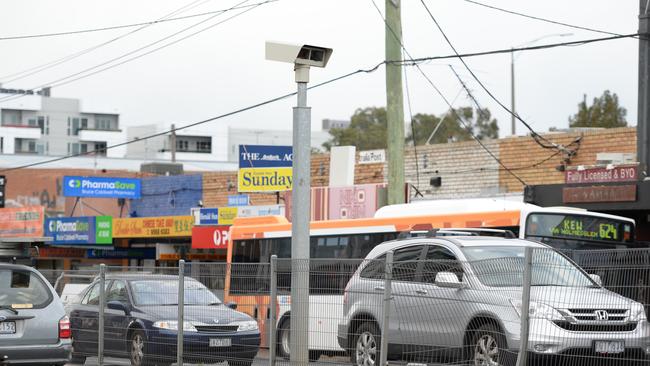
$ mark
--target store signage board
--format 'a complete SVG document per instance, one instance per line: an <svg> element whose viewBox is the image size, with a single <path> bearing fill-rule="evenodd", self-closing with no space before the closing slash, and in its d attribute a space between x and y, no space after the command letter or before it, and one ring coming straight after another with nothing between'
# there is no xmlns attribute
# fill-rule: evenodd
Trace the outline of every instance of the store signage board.
<svg viewBox="0 0 650 366"><path fill-rule="evenodd" d="M569 170L565 171L565 183L570 184L599 183L616 182L625 182L636 181L638 178L638 166L616 166L609 169L605 167L589 168L581 170Z"/></svg>
<svg viewBox="0 0 650 366"><path fill-rule="evenodd" d="M192 243L191 245L193 249L227 249L229 236L229 226L195 226L192 230Z"/></svg>
<svg viewBox="0 0 650 366"><path fill-rule="evenodd" d="M263 192L286 191L291 190L293 181L292 164L293 155L291 146L248 145L239 145L238 192Z"/></svg>
<svg viewBox="0 0 650 366"><path fill-rule="evenodd" d="M637 197L636 194L636 185L619 185L615 186L599 186L577 187L563 187L563 203L585 203L608 202L635 202Z"/></svg>
<svg viewBox="0 0 650 366"><path fill-rule="evenodd" d="M11 208L0 208L0 237L43 237L44 210L44 206L25 206L27 207Z"/></svg>
<svg viewBox="0 0 650 366"><path fill-rule="evenodd" d="M245 194L242 194L238 195L229 195L228 197L228 201L227 205L230 206L248 206L249 204L249 195Z"/></svg>
<svg viewBox="0 0 650 366"><path fill-rule="evenodd" d="M386 152L382 148L378 150L374 150L360 151L358 160L359 164L363 164L384 163L386 160Z"/></svg>
<svg viewBox="0 0 650 366"><path fill-rule="evenodd" d="M98 217L71 217L49 218L45 220L44 229L45 236L53 237L52 244L56 245L67 244L75 244L79 245L90 244L112 245L112 234L111 225L112 217L108 216L100 216Z"/></svg>
<svg viewBox="0 0 650 366"><path fill-rule="evenodd" d="M161 217L127 218L117 218L113 220L113 238L144 238L167 237L190 237L192 228L194 225L194 216L163 216Z"/></svg>
<svg viewBox="0 0 650 366"><path fill-rule="evenodd" d="M63 176L63 195L67 197L83 197L106 198L120 198L137 199L141 197L141 183L140 179L117 177L94 177L72 176Z"/></svg>
<svg viewBox="0 0 650 366"><path fill-rule="evenodd" d="M261 205L259 206L244 206L238 207L238 217L244 217L267 216L273 215L280 216L285 216L285 205Z"/></svg>

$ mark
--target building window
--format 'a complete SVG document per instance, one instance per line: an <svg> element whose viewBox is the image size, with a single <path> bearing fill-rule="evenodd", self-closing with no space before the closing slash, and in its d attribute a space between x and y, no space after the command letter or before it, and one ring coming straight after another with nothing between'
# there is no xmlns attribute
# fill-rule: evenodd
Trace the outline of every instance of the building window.
<svg viewBox="0 0 650 366"><path fill-rule="evenodd" d="M94 149L95 155L106 156L106 146L107 146L105 142L95 142L94 145Z"/></svg>
<svg viewBox="0 0 650 366"><path fill-rule="evenodd" d="M197 152L201 152L210 153L211 151L211 141L197 141L196 144L196 148Z"/></svg>
<svg viewBox="0 0 650 366"><path fill-rule="evenodd" d="M50 131L50 128L49 117L45 117L45 135L49 135ZM38 117L41 118L43 117Z"/></svg>
<svg viewBox="0 0 650 366"><path fill-rule="evenodd" d="M75 136L77 136L80 128L80 119L78 118L72 118L72 134Z"/></svg>
<svg viewBox="0 0 650 366"><path fill-rule="evenodd" d="M71 124L70 117L68 117L67 126L67 135L70 136L71 132ZM70 151L68 151L69 154ZM69 150L71 149L67 149Z"/></svg>
<svg viewBox="0 0 650 366"><path fill-rule="evenodd" d="M81 118L81 129L87 129L88 127L88 119L86 118Z"/></svg>
<svg viewBox="0 0 650 366"><path fill-rule="evenodd" d="M189 151L189 142L186 140L178 140L176 144L177 144L177 150L186 152Z"/></svg>

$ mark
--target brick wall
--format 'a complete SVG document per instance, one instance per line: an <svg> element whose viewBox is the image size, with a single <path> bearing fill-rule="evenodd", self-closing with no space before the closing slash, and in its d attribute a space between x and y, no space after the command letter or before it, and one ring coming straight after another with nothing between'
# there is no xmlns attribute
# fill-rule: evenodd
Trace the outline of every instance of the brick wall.
<svg viewBox="0 0 650 366"><path fill-rule="evenodd" d="M203 178L199 173L194 175L164 176L151 177L142 179L142 199L131 200L131 212L134 212L137 217L154 216L190 215L190 208L198 206L198 202L202 199L203 187Z"/></svg>
<svg viewBox="0 0 650 366"><path fill-rule="evenodd" d="M555 151L540 147L530 136L525 137L506 138L499 140L500 152L500 157L503 163L523 179L528 185L543 184L556 184L564 182L564 174L555 168L562 163L562 155L551 156ZM571 166L595 164L597 153L608 152L636 153L636 127L626 127L584 133L577 155L571 159ZM499 185L509 192L523 192L523 185L510 174L504 170L499 170ZM556 143L567 145L574 140L580 133L552 133L543 135L546 138Z"/></svg>
<svg viewBox="0 0 650 366"><path fill-rule="evenodd" d="M498 163L475 141L465 141L417 147L417 159L419 171L419 181L416 167L415 152L411 145L405 152L405 182L415 185L426 198L443 199L466 197L474 197L484 194L498 192L499 186ZM499 157L499 140L490 140L483 143L495 156ZM430 186L430 178L440 176L443 184L437 188ZM411 189L410 196L414 197L415 192Z"/></svg>
<svg viewBox="0 0 650 366"><path fill-rule="evenodd" d="M238 194L237 189L237 172L211 172L203 174L203 201L205 207L219 207L227 205L227 196ZM311 156L311 173L312 187L320 187L329 185L329 154L317 154ZM356 164L355 169L355 184L376 183L380 183L384 182L384 164ZM252 205L267 205L276 204L277 200L275 193L250 193L250 200ZM280 193L283 198L285 193ZM282 198L280 203L283 203Z"/></svg>
<svg viewBox="0 0 650 366"><path fill-rule="evenodd" d="M51 216L60 215L70 216L76 201L76 197L62 197L62 186L63 176L70 175L108 177L112 176L127 177L141 177L139 173L123 171L104 171L69 169L21 169L0 173L7 177L6 198L6 206L10 207L34 205L41 205L45 207L46 214ZM117 199L93 198L84 198L76 205L74 215L79 216L110 215L119 216L120 208L117 203ZM124 213L128 213L128 205Z"/></svg>

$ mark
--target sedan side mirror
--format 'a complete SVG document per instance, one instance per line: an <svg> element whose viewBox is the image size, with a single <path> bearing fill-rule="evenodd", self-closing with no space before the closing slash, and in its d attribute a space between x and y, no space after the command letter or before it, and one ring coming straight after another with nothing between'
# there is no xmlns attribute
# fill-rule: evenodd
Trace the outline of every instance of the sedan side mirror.
<svg viewBox="0 0 650 366"><path fill-rule="evenodd" d="M126 314L124 315L128 315L130 314L130 310L128 305L122 302L118 301L110 301L106 304L108 309L122 311Z"/></svg>
<svg viewBox="0 0 650 366"><path fill-rule="evenodd" d="M600 276L596 274L589 274L589 276L594 282L600 286L602 286L602 280Z"/></svg>
<svg viewBox="0 0 650 366"><path fill-rule="evenodd" d="M467 287L467 285L459 280L457 275L451 272L437 272L435 279L435 284L440 287L447 288L452 288L459 289Z"/></svg>
<svg viewBox="0 0 650 366"><path fill-rule="evenodd" d="M226 303L225 305L229 308L235 310L237 309L237 303L231 301L231 302Z"/></svg>

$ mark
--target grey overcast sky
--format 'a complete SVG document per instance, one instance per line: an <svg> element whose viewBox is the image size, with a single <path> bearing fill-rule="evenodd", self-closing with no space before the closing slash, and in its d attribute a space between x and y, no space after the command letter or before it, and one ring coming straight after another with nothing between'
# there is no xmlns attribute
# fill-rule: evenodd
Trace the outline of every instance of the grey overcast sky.
<svg viewBox="0 0 650 366"><path fill-rule="evenodd" d="M371 0L279 0L258 7L190 38L126 64L53 89L53 96L81 99L85 110L119 111L123 126L151 123L174 123L178 126L238 109L294 90L292 66L264 60L264 40L302 42L334 48L334 53L327 69L311 69L311 82L316 83L359 69L371 67L384 59L384 25ZM521 53L516 58L516 87L517 111L537 130L546 132L550 126L565 127L585 93L590 100L607 89L618 94L630 125L636 125L638 40L621 39L587 45ZM122 0L100 1L76 0L5 0L0 3L0 37L93 28L155 20L188 4L196 6L178 15L188 15L228 8L243 1L207 0ZM125 34L135 28L44 38L0 41L0 80L7 87L27 89L43 85L122 55L208 18L207 16L153 25L72 60L28 77L10 82L4 77L80 51ZM499 12L461 0L426 0L427 4L460 53L506 48L551 34L569 33L573 36L547 38L537 44L602 37L602 34L568 28ZM568 23L624 34L637 32L639 0L477 0L487 4ZM323 118L348 119L356 108L385 105L384 67L374 73L357 75L309 92L308 104L312 107L313 129L319 129ZM452 53L418 0L402 0L404 45L414 57L445 55ZM490 99L457 60L425 63L422 68L451 101L460 92L460 85L445 64L454 64L482 105L489 107L499 122L502 137L510 134L510 116ZM292 98L203 126L217 134L225 133L223 127L291 129ZM510 55L504 54L467 59L468 64L491 91L509 107L510 103ZM407 72L413 113L444 113L447 107L415 69L408 67ZM226 13L153 47L225 20L243 9ZM457 106L471 105L463 93L456 101ZM375 0L383 13L385 0ZM523 133L525 128L519 124L516 132ZM244 5L262 0L248 0Z"/></svg>

